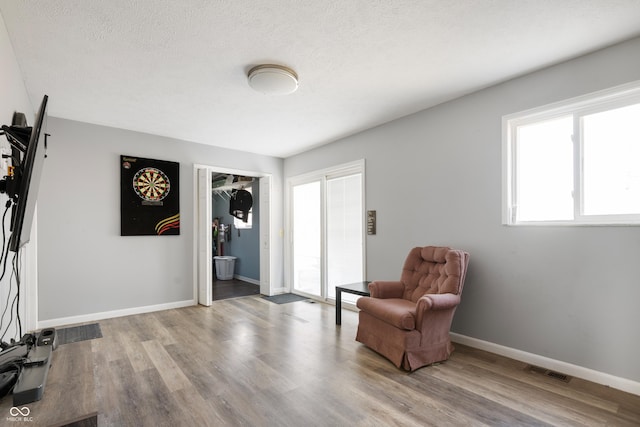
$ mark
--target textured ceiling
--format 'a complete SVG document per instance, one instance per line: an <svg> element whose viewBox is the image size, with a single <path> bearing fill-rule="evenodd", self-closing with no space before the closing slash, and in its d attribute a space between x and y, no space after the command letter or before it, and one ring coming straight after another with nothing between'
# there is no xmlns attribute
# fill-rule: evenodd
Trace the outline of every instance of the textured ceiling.
<svg viewBox="0 0 640 427"><path fill-rule="evenodd" d="M580 55L640 35L640 0L417 0L413 1L327 0L214 1L210 0L0 0L0 8L32 102L36 107L44 93L50 96L49 115L269 155L286 157L505 80ZM245 75L252 66L262 63L278 63L293 68L300 77L299 91L287 96L268 96L250 90Z"/></svg>

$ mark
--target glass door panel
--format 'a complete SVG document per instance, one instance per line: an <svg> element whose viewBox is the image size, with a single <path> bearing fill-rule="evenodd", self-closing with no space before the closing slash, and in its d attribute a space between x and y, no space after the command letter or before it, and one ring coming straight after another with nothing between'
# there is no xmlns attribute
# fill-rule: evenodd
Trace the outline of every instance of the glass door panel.
<svg viewBox="0 0 640 427"><path fill-rule="evenodd" d="M327 179L326 184L326 233L327 255L327 294L329 298L335 299L335 286L364 280L363 273L363 223L362 190L362 174L357 174ZM343 301L354 303L359 296L343 293Z"/></svg>
<svg viewBox="0 0 640 427"><path fill-rule="evenodd" d="M294 290L313 295L322 296L322 277L321 214L321 181L315 181L308 183L294 186L292 194L293 264L293 286Z"/></svg>

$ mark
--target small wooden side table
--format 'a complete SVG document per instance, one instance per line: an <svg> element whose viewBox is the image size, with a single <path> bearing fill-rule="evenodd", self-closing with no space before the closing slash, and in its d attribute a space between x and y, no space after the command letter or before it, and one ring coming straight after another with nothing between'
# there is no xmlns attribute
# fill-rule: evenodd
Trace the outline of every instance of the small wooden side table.
<svg viewBox="0 0 640 427"><path fill-rule="evenodd" d="M341 320L342 292L354 294L362 296L370 296L368 288L369 281L361 281L363 282L358 282L336 286L336 325L341 325Z"/></svg>

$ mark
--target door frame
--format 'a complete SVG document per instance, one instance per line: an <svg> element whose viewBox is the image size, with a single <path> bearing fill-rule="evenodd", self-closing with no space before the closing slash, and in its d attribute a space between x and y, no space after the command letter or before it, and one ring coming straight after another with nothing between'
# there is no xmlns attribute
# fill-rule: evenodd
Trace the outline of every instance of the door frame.
<svg viewBox="0 0 640 427"><path fill-rule="evenodd" d="M199 218L199 170L207 170L206 176L210 179L213 172L250 176L260 179L260 196L259 200L260 218L260 237L259 241L260 247L260 294L272 296L275 282L273 273L277 270L273 264L277 258L273 252L274 248L272 244L273 227L271 202L273 198L272 174L258 171L252 171L211 165L193 164L193 198L194 202L193 211L194 216L193 221L194 225L193 246L193 303L208 306L212 305L212 292L200 296L199 287L199 274L205 275L204 280L208 283L213 284L212 268L203 268L201 273L199 269L200 265L199 240L205 233L210 234L210 226L204 230ZM211 263L212 257L212 249L210 243L202 256ZM203 199L209 207L212 203L212 194L209 190Z"/></svg>

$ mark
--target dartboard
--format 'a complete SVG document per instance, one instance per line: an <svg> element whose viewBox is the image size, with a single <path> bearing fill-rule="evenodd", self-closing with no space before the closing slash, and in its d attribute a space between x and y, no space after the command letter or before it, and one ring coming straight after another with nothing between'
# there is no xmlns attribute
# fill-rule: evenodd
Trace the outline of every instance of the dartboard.
<svg viewBox="0 0 640 427"><path fill-rule="evenodd" d="M133 176L133 187L137 195L142 199L148 201L159 201L164 199L169 194L170 188L170 182L167 176L160 170L156 168L148 167L140 170Z"/></svg>

